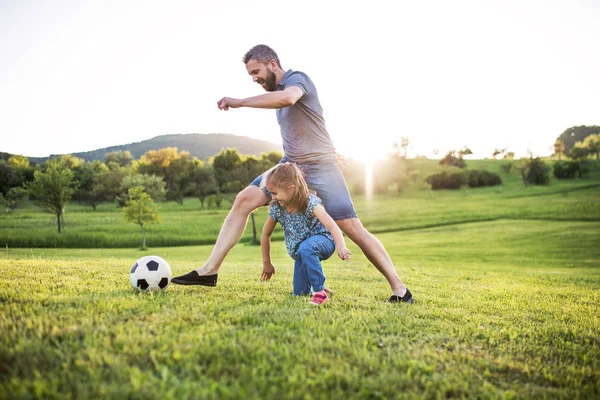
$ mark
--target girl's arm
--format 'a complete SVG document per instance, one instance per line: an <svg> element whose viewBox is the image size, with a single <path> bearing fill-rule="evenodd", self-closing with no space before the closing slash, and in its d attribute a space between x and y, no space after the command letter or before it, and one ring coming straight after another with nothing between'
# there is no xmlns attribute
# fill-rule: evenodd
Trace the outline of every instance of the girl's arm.
<svg viewBox="0 0 600 400"><path fill-rule="evenodd" d="M314 208L314 214L325 227L332 235L334 239L336 246L337 252L339 257L344 260L349 261L351 253L349 249L347 249L344 238L342 232L338 226L325 210L323 206L320 204Z"/></svg>
<svg viewBox="0 0 600 400"><path fill-rule="evenodd" d="M261 277L262 281L270 280L271 276L275 273L275 269L271 262L270 251L270 239L276 225L276 221L269 215L266 220L262 230L261 239L261 249L263 264L263 271Z"/></svg>

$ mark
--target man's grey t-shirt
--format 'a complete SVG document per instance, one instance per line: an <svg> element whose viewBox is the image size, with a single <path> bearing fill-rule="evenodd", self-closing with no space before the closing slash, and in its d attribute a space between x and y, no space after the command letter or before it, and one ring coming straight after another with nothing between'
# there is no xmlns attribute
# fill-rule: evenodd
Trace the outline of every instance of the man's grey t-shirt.
<svg viewBox="0 0 600 400"><path fill-rule="evenodd" d="M282 90L291 86L299 87L304 95L292 106L276 109L277 117L281 130L284 151L286 158L293 162L301 164L308 163L318 163L337 162L336 151L325 126L322 108L319 101L316 88L310 78L304 73L291 70L286 71L279 83L277 89Z"/></svg>

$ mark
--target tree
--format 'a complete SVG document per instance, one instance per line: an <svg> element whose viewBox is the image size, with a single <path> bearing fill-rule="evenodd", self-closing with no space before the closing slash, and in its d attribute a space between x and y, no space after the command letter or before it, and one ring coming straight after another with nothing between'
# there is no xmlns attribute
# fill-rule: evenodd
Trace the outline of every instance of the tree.
<svg viewBox="0 0 600 400"><path fill-rule="evenodd" d="M182 206L185 195L189 193L189 188L191 179L189 174L192 166L189 152L185 151L178 152L177 147L170 147L157 150L153 150L149 151L141 157L138 166L138 172L144 174L155 175L163 178L166 184L168 198L175 201Z"/></svg>
<svg viewBox="0 0 600 400"><path fill-rule="evenodd" d="M242 158L236 149L223 149L220 153L213 158L212 163L215 173L216 180L219 187L221 189L229 182L233 182L233 172L242 162Z"/></svg>
<svg viewBox="0 0 600 400"><path fill-rule="evenodd" d="M402 149L404 158L408 157L407 156L407 150L409 143L409 139L406 137L401 137L400 142L397 142L393 143L393 147L396 153L399 153L398 149Z"/></svg>
<svg viewBox="0 0 600 400"><path fill-rule="evenodd" d="M513 160L515 155L515 153L513 152L506 152L504 156L503 155L503 159L509 160Z"/></svg>
<svg viewBox="0 0 600 400"><path fill-rule="evenodd" d="M471 155L473 154L471 150L471 149L466 146L465 146L460 150L458 152L460 158L462 158L462 157L467 155Z"/></svg>
<svg viewBox="0 0 600 400"><path fill-rule="evenodd" d="M142 237L141 249L145 249L146 241L146 237L145 226L151 224L160 223L161 219L158 213L158 207L147 193L144 192L144 188L140 186L128 189L128 199L124 208L125 216L125 220L139 225L141 229Z"/></svg>
<svg viewBox="0 0 600 400"><path fill-rule="evenodd" d="M557 156L559 161L561 160L561 156L564 154L565 150L565 144L563 140L561 139L557 139L554 144L554 151Z"/></svg>
<svg viewBox="0 0 600 400"><path fill-rule="evenodd" d="M94 190L99 191L103 193L107 201L114 201L115 199L119 199L122 194L121 191L121 184L125 177L130 176L133 172L133 167L123 167L116 163L112 162L107 165L108 169L108 172L101 174L97 176L97 181L94 186ZM124 201L119 203L119 206L124 206Z"/></svg>
<svg viewBox="0 0 600 400"><path fill-rule="evenodd" d="M63 217L64 209L77 189L77 184L74 178L74 173L61 162L57 160L49 160L46 165L46 171L39 170L34 173L34 180L26 185L30 196L38 206L42 208L44 211L55 215L57 221L58 233L61 233L61 224Z"/></svg>
<svg viewBox="0 0 600 400"><path fill-rule="evenodd" d="M22 181L19 176L15 168L8 162L4 160L0 160L0 194L5 194L13 187L17 187L22 185Z"/></svg>
<svg viewBox="0 0 600 400"><path fill-rule="evenodd" d="M596 134L600 133L600 126L587 126L584 125L580 126L575 126L567 129L557 138L564 141L565 147L564 153L567 155L577 142L583 142L586 137L592 134Z"/></svg>
<svg viewBox="0 0 600 400"><path fill-rule="evenodd" d="M456 153L458 153L454 150L450 150L439 162L440 165L447 166L455 166L459 168L464 168L466 167L466 163L463 159L461 155L457 157Z"/></svg>
<svg viewBox="0 0 600 400"><path fill-rule="evenodd" d="M571 159L576 160L583 160L587 158L590 153L590 152L589 148L585 147L581 142L579 142L575 144L575 146L569 151L568 155Z"/></svg>
<svg viewBox="0 0 600 400"><path fill-rule="evenodd" d="M100 161L96 160L85 164L80 168L76 174L76 178L78 182L79 190L73 197L73 199L90 206L95 210L98 204L108 199L108 195L101 184L103 178L109 171L108 167Z"/></svg>
<svg viewBox="0 0 600 400"><path fill-rule="evenodd" d="M505 153L506 149L495 149L493 153L492 154L493 159L495 160L498 155L501 155Z"/></svg>
<svg viewBox="0 0 600 400"><path fill-rule="evenodd" d="M114 163L122 167L126 167L132 164L134 159L130 151L117 151L115 152L107 153L105 156L104 161L107 166L111 163Z"/></svg>
<svg viewBox="0 0 600 400"><path fill-rule="evenodd" d="M8 160L9 164L13 166L16 169L24 169L29 168L30 164L28 158L21 155L12 155Z"/></svg>
<svg viewBox="0 0 600 400"><path fill-rule="evenodd" d="M27 198L27 191L20 187L12 187L7 193L5 197L0 192L0 204L3 204L7 206L9 210L13 210L17 208L21 202Z"/></svg>
<svg viewBox="0 0 600 400"><path fill-rule="evenodd" d="M583 142L583 146L587 148L591 154L595 154L596 156L596 160L600 159L599 158L600 152L600 134L591 134L585 138Z"/></svg>
<svg viewBox="0 0 600 400"><path fill-rule="evenodd" d="M121 191L121 196L120 194L119 199L124 205L128 198L128 194L131 189L137 187L142 187L147 195L154 201L158 201L163 200L166 196L166 191L165 187L166 185L162 178L154 175L142 174L135 174L126 176L122 179L120 187Z"/></svg>
<svg viewBox="0 0 600 400"><path fill-rule="evenodd" d="M196 163L193 167L191 174L195 194L201 202L201 207L204 208L204 204L207 197L217 192L217 186L216 179L214 175L214 170L209 166L205 166L200 163Z"/></svg>
<svg viewBox="0 0 600 400"><path fill-rule="evenodd" d="M552 168L539 158L533 158L530 152L529 158L521 159L519 162L517 167L520 171L524 184L526 187L530 184L539 185L546 185L549 181L549 173Z"/></svg>

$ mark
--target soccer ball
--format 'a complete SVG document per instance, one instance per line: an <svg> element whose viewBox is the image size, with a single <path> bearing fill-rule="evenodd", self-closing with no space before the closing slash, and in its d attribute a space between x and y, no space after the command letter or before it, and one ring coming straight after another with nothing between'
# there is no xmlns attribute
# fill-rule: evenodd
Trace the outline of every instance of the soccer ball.
<svg viewBox="0 0 600 400"><path fill-rule="evenodd" d="M170 282L171 278L171 270L169 265L163 258L152 255L143 257L137 260L131 269L130 274L130 282L133 287L145 291L164 290Z"/></svg>

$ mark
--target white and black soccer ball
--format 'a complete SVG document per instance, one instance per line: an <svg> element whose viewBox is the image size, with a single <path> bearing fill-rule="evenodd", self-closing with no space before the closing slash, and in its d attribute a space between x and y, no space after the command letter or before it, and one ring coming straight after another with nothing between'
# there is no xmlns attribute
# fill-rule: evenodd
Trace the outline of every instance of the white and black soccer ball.
<svg viewBox="0 0 600 400"><path fill-rule="evenodd" d="M130 282L133 287L144 291L148 290L152 291L157 290L163 290L167 287L171 280L171 270L169 265L163 258L153 255L143 257L137 260L131 269L130 274Z"/></svg>

